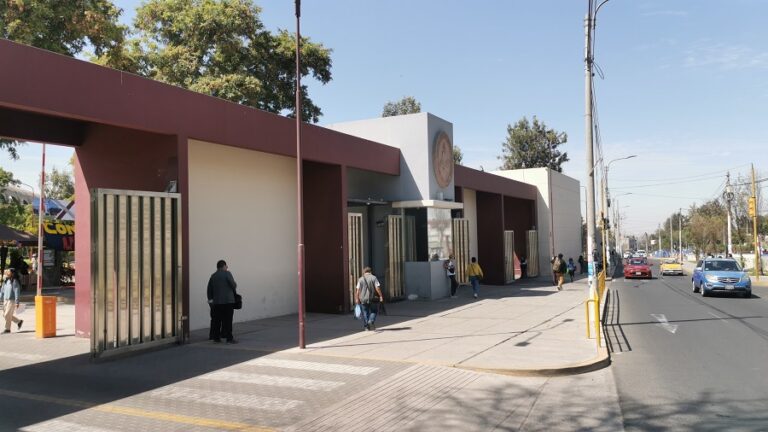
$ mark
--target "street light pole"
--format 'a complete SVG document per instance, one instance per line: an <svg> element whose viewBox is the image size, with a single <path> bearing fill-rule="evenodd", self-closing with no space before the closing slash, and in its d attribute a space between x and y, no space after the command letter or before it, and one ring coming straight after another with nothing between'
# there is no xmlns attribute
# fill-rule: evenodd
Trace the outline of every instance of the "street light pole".
<svg viewBox="0 0 768 432"><path fill-rule="evenodd" d="M38 214L39 214L38 223L38 234L37 281L36 296L38 297L42 296L43 278L43 267L44 263L43 254L43 226L45 207L44 201L45 175L46 143L42 143L42 158L41 173L40 194ZM36 314L43 312L38 312L36 307Z"/></svg>
<svg viewBox="0 0 768 432"><path fill-rule="evenodd" d="M587 199L587 240L586 244L587 248L588 278L589 287L591 291L595 292L594 279L594 260L595 238L595 200L594 193L595 189L594 174L593 135L593 128L592 85L592 67L591 38L592 18L591 1L585 23L585 141L586 151L587 173L586 197Z"/></svg>
<svg viewBox="0 0 768 432"><path fill-rule="evenodd" d="M680 208L679 211L679 250L680 262L682 263L684 260L683 256L682 239L682 208Z"/></svg>
<svg viewBox="0 0 768 432"><path fill-rule="evenodd" d="M295 96L296 146L297 196L297 236L298 244L297 249L298 303L299 349L305 349L305 305L304 262L305 255L304 250L303 204L303 171L301 151L301 68L301 53L300 18L301 0L295 0L296 30L296 81Z"/></svg>

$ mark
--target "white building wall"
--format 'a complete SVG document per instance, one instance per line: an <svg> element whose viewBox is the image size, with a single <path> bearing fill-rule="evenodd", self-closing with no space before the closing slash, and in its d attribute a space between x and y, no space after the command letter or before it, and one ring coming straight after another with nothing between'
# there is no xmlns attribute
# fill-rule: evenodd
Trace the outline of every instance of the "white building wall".
<svg viewBox="0 0 768 432"><path fill-rule="evenodd" d="M464 209L463 210L464 217L469 220L470 242L470 256L478 257L478 261L483 261L478 255L477 210L476 191L471 189L464 188L462 192L463 196Z"/></svg>
<svg viewBox="0 0 768 432"><path fill-rule="evenodd" d="M244 309L235 312L236 322L294 313L297 307L296 210L295 159L194 140L189 140L189 225L190 325L192 330L208 327L210 318L206 295L207 282L219 259L226 260L244 298Z"/></svg>
<svg viewBox="0 0 768 432"><path fill-rule="evenodd" d="M580 187L578 181L561 173L556 172L546 168L531 168L527 169L496 171L495 174L535 186L539 194L537 202L537 227L539 239L539 256L541 264L541 274L546 274L550 271L549 264L550 258L557 253L562 253L566 259L571 257L576 261L578 256L582 254L581 247ZM554 252L551 246L554 239Z"/></svg>

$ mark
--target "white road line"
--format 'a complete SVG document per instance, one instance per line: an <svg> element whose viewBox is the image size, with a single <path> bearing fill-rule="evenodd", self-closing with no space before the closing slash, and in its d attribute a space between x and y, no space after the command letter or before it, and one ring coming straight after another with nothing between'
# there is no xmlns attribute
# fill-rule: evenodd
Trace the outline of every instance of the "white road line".
<svg viewBox="0 0 768 432"><path fill-rule="evenodd" d="M667 319L664 314L649 314L654 318L660 323L656 325L661 327L670 333L674 334L678 328L678 325L674 324L669 324Z"/></svg>
<svg viewBox="0 0 768 432"><path fill-rule="evenodd" d="M87 426L62 420L51 420L18 429L23 432L99 432L114 432L114 429L109 429Z"/></svg>
<svg viewBox="0 0 768 432"><path fill-rule="evenodd" d="M238 393L204 390L174 386L169 386L152 391L148 393L148 396L179 401L194 402L224 406L230 406L261 410L278 411L286 411L295 408L302 403L301 401L286 399Z"/></svg>
<svg viewBox="0 0 768 432"><path fill-rule="evenodd" d="M723 318L719 316L712 312L709 312L709 314L715 318L719 319L723 319Z"/></svg>
<svg viewBox="0 0 768 432"><path fill-rule="evenodd" d="M316 362L300 361L264 358L260 358L243 363L246 365L261 366L290 369L326 372L342 374L361 375L368 375L380 369L376 367L368 367Z"/></svg>
<svg viewBox="0 0 768 432"><path fill-rule="evenodd" d="M49 358L46 356L34 354L29 354L9 352L0 352L0 357L5 357L14 359L18 360L33 361L40 361Z"/></svg>
<svg viewBox="0 0 768 432"><path fill-rule="evenodd" d="M255 384L269 386L296 388L311 390L330 391L344 384L344 382L318 380L280 376L246 373L227 371L219 371L200 376L201 379L237 383Z"/></svg>

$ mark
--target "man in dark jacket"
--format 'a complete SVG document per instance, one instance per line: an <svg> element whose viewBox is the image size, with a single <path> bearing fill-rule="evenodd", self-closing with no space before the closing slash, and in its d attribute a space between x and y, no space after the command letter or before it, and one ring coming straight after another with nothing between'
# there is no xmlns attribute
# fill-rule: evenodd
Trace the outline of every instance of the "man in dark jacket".
<svg viewBox="0 0 768 432"><path fill-rule="evenodd" d="M212 305L212 327L210 335L214 342L219 343L222 337L225 338L227 343L233 344L237 343L232 334L232 325L235 301L235 294L237 285L224 260L217 261L217 271L211 275L207 288L207 293L208 303Z"/></svg>

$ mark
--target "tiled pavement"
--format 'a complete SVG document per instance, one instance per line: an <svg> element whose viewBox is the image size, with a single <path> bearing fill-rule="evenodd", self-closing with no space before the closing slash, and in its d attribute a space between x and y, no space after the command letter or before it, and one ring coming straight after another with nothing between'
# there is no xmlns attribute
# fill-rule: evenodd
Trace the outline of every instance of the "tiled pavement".
<svg viewBox="0 0 768 432"><path fill-rule="evenodd" d="M552 297L552 287L519 285L515 291L487 288L480 303L468 298L441 301L393 304L378 333L359 332L359 323L348 317L309 315L309 350L284 349L295 346L295 317L281 317L236 325L240 345L230 346L204 342L204 331L194 335L192 344L101 363L90 363L87 357L88 341L69 336L37 341L32 333L16 333L0 338L0 402L4 406L0 430L51 431L141 431L280 430L303 431L383 430L398 431L448 430L621 430L621 422L610 369L580 375L555 378L504 376L446 367L466 353L485 352L498 344L497 336L511 342L510 350L497 357L511 360L525 355L530 366L568 353L568 333L561 330L571 324L576 332L584 329L565 319L557 303L567 310L584 287L577 283ZM358 353L332 352L345 346L367 346ZM506 329L498 314L510 313ZM426 341L425 337L442 341L436 345Z"/></svg>

